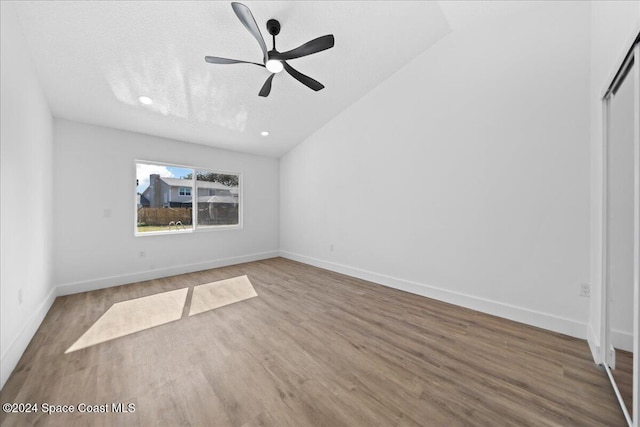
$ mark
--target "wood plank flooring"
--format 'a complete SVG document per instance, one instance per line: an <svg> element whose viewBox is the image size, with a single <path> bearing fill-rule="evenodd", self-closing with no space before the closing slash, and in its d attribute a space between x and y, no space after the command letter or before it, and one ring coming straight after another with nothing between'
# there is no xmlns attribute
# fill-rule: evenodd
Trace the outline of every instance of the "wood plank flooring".
<svg viewBox="0 0 640 427"><path fill-rule="evenodd" d="M26 425L267 426L624 426L624 420L605 373L593 363L586 342L279 258L255 262L57 298L9 380L0 393L1 402L102 405L117 402L135 404L135 412L86 414L0 414L2 426ZM176 289L194 286L247 274L259 296L213 310L67 354L66 350L114 303Z"/></svg>

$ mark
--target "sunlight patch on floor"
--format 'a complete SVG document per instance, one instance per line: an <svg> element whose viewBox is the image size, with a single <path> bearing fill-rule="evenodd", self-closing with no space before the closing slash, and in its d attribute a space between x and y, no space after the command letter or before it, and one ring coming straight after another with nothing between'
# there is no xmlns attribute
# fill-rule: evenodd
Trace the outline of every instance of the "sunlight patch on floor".
<svg viewBox="0 0 640 427"><path fill-rule="evenodd" d="M188 288L184 288L117 303L110 307L65 353L69 353L87 347L121 337L180 319L188 292Z"/></svg>
<svg viewBox="0 0 640 427"><path fill-rule="evenodd" d="M233 278L196 286L194 287L189 314L190 316L245 300L258 296L251 283L246 275Z"/></svg>

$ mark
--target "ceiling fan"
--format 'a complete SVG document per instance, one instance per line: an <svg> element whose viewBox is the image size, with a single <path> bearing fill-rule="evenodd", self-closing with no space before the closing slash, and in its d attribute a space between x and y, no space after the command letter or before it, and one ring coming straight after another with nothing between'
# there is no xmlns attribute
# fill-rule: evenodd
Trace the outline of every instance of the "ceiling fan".
<svg viewBox="0 0 640 427"><path fill-rule="evenodd" d="M273 39L273 49L269 51L253 16L249 8L240 2L231 2L232 8L239 19L248 31L256 38L263 52L263 63L252 62L211 56L205 56L205 61L214 64L228 64L247 63L264 67L271 72L260 91L258 96L267 97L271 90L272 81L275 75L283 70L302 83L315 91L322 90L325 86L308 76L301 73L289 65L286 61L319 52L334 47L334 35L326 35L312 40L294 49L284 52L279 52L276 48L275 37L279 34L281 26L278 20L270 19L267 23L267 28Z"/></svg>

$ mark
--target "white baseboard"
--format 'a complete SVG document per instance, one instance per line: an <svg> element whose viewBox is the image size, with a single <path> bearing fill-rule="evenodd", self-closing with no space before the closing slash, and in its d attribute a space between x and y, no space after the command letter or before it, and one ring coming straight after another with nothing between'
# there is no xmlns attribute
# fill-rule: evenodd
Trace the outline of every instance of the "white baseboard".
<svg viewBox="0 0 640 427"><path fill-rule="evenodd" d="M529 309L457 292L361 269L281 250L279 256L289 259L365 280L397 289L486 313L582 339L587 339L587 324L579 321Z"/></svg>
<svg viewBox="0 0 640 427"><path fill-rule="evenodd" d="M618 330L611 330L610 335L611 343L613 348L631 352L633 352L633 336L630 332L626 332ZM587 332L587 340L595 363L600 364L604 361L603 360L600 348L600 341L594 331L591 324L589 324Z"/></svg>
<svg viewBox="0 0 640 427"><path fill-rule="evenodd" d="M116 276L94 279L80 282L61 284L57 286L57 295L61 296L90 291L149 280L221 267L271 258L279 256L279 251L269 251L260 253L245 255L236 257L226 258L205 262L172 267Z"/></svg>
<svg viewBox="0 0 640 427"><path fill-rule="evenodd" d="M626 332L612 329L610 333L611 343L614 348L630 352L633 352L633 336L631 332Z"/></svg>
<svg viewBox="0 0 640 427"><path fill-rule="evenodd" d="M587 329L587 340L593 359L596 364L600 364L603 362L601 353L599 335L594 332L593 325L589 322Z"/></svg>
<svg viewBox="0 0 640 427"><path fill-rule="evenodd" d="M0 360L0 389L2 389L7 380L17 365L24 352L34 336L53 303L56 297L56 289L53 288L34 312L16 338L4 351Z"/></svg>

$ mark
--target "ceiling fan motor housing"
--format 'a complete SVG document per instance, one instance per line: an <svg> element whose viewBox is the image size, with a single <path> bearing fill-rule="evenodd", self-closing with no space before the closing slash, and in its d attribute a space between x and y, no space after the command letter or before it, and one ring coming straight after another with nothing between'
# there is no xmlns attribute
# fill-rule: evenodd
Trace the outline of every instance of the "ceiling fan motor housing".
<svg viewBox="0 0 640 427"><path fill-rule="evenodd" d="M281 27L281 26L278 20L274 19L271 19L267 21L267 28L269 33L273 36L275 36L279 34Z"/></svg>

